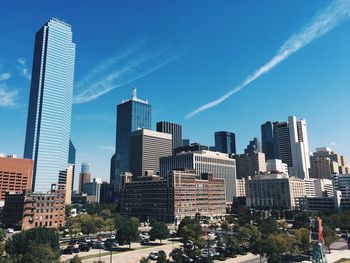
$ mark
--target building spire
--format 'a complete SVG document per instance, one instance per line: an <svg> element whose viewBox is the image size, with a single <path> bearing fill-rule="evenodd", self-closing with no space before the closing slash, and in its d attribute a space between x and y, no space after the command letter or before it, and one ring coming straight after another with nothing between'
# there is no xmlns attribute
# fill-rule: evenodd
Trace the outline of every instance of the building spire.
<svg viewBox="0 0 350 263"><path fill-rule="evenodd" d="M137 91L135 86L132 91L132 98L133 100L137 99Z"/></svg>

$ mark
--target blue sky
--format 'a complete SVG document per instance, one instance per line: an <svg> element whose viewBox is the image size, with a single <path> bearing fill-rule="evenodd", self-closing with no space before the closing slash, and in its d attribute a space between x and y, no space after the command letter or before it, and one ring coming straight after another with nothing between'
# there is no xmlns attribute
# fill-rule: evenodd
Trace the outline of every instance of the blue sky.
<svg viewBox="0 0 350 263"><path fill-rule="evenodd" d="M167 120L182 124L186 138L209 145L214 143L213 133L218 130L227 130L236 132L238 149L241 153L246 145L254 136L260 138L260 125L267 120L282 121L292 114L307 119L310 149L320 146L328 146L350 158L349 121L350 77L350 20L344 20L326 33L291 55L271 70L219 105L189 118L184 117L200 106L218 98L238 85L260 67L267 63L293 34L297 33L332 2L316 0L276 1L218 1L192 1L118 1L13 1L0 3L0 98L0 152L22 156L23 152L35 32L51 17L57 17L71 24L76 45L75 90L75 103L73 109L71 137L77 149L78 164L83 161L92 162L94 177L109 178L109 165L115 142L115 120L116 106L122 99L129 98L133 87L137 87L139 98L148 98L153 108L153 128L158 120Z"/></svg>

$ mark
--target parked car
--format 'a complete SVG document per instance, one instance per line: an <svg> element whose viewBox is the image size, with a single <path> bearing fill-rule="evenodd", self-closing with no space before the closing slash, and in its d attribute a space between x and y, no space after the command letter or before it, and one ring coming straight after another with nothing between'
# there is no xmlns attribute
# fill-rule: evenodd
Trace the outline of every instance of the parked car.
<svg viewBox="0 0 350 263"><path fill-rule="evenodd" d="M193 242L190 240L188 241L184 244L184 248L189 250L193 250L194 248Z"/></svg>
<svg viewBox="0 0 350 263"><path fill-rule="evenodd" d="M89 243L93 241L92 240L91 237L85 237L84 240L85 243Z"/></svg>
<svg viewBox="0 0 350 263"><path fill-rule="evenodd" d="M92 248L95 249L105 249L105 246L103 242L99 241L97 241L98 242L94 242L92 245Z"/></svg>
<svg viewBox="0 0 350 263"><path fill-rule="evenodd" d="M161 250L158 251L158 256L164 255L165 257L166 255L165 251Z"/></svg>
<svg viewBox="0 0 350 263"><path fill-rule="evenodd" d="M7 228L6 231L8 233L14 233L14 229L12 228Z"/></svg>
<svg viewBox="0 0 350 263"><path fill-rule="evenodd" d="M149 258L152 260L157 260L159 256L158 252L156 251L154 251L149 254Z"/></svg>
<svg viewBox="0 0 350 263"><path fill-rule="evenodd" d="M118 247L119 246L118 242L115 241L111 239L107 239L104 244L106 248Z"/></svg>
<svg viewBox="0 0 350 263"><path fill-rule="evenodd" d="M88 252L90 249L90 244L88 243L80 243L79 247L80 251L83 251Z"/></svg>
<svg viewBox="0 0 350 263"><path fill-rule="evenodd" d="M63 254L71 254L76 253L74 251L75 247L72 245L67 246L63 251Z"/></svg>

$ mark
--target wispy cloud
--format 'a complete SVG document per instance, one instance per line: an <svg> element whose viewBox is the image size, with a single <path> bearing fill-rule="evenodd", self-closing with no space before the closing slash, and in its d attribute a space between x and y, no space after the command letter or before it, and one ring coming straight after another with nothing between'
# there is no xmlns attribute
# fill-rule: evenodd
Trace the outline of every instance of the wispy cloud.
<svg viewBox="0 0 350 263"><path fill-rule="evenodd" d="M143 51L142 44L137 44L132 47L104 61L87 74L88 75L76 84L75 89L76 91L73 100L75 104L86 103L92 101L105 94L117 88L130 83L136 80L146 76L159 69L165 66L169 63L177 58L179 54L171 55L165 51Z"/></svg>
<svg viewBox="0 0 350 263"><path fill-rule="evenodd" d="M98 149L110 151L114 151L115 149L115 147L113 146L97 146Z"/></svg>
<svg viewBox="0 0 350 263"><path fill-rule="evenodd" d="M18 92L19 91L15 90L10 91L4 83L0 83L0 107L5 107L5 108L9 107L13 107L16 106L16 102L18 98Z"/></svg>
<svg viewBox="0 0 350 263"><path fill-rule="evenodd" d="M185 118L190 118L197 114L220 104L236 93L241 90L261 76L268 72L291 55L316 39L326 34L342 22L349 18L350 14L350 0L335 0L323 10L314 16L306 25L302 27L300 31L292 35L279 49L274 57L264 65L250 75L240 84L219 98L203 105L186 115Z"/></svg>
<svg viewBox="0 0 350 263"><path fill-rule="evenodd" d="M0 73L0 81L3 81L8 79L11 78L11 74L6 72L7 73Z"/></svg>
<svg viewBox="0 0 350 263"><path fill-rule="evenodd" d="M31 73L30 75L29 70L28 68L26 59L22 58L18 58L17 61L17 66L16 66L19 71L20 76L21 76L29 80L31 80Z"/></svg>

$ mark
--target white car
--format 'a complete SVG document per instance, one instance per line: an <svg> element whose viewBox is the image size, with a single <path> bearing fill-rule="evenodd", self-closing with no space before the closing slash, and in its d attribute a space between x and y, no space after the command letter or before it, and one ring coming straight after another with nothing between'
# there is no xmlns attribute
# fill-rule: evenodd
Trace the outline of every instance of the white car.
<svg viewBox="0 0 350 263"><path fill-rule="evenodd" d="M14 233L14 229L12 228L7 228L6 232L9 233Z"/></svg>
<svg viewBox="0 0 350 263"><path fill-rule="evenodd" d="M149 258L152 260L157 260L159 256L157 251L154 251L149 254Z"/></svg>

